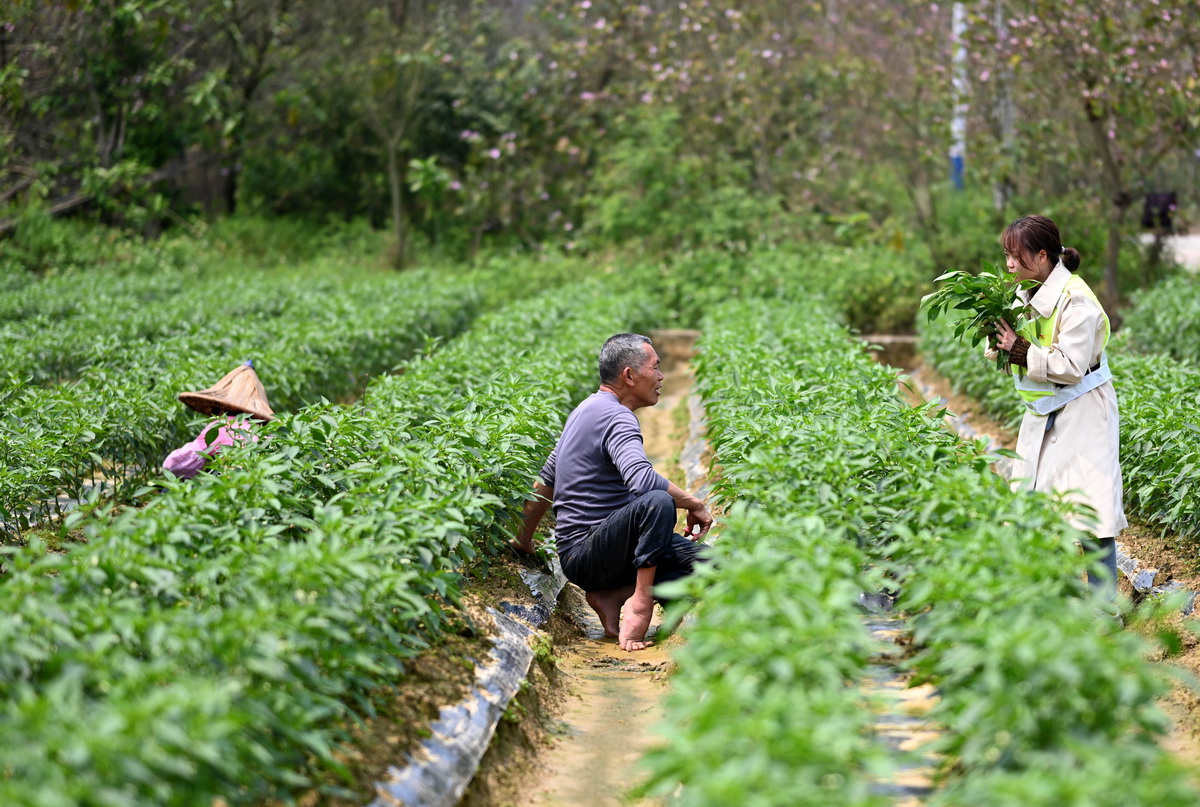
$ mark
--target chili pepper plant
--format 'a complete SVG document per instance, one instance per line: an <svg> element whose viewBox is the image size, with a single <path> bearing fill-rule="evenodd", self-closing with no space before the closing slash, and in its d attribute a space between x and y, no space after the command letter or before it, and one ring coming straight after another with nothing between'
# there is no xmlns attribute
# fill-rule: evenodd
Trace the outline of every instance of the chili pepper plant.
<svg viewBox="0 0 1200 807"><path fill-rule="evenodd" d="M927 311L927 321L932 321L953 310L966 313L954 323L955 338L969 337L973 346L988 337L993 347L997 321L1004 320L1015 329L1020 329L1028 321L1029 307L1020 301L1016 293L1020 289L1033 287L1033 281L1015 282L1012 275L995 266L989 271L983 271L976 274L964 271L950 271L936 278L934 282L945 282L942 287L922 298L922 305ZM997 356L996 365L999 370L1006 365L1006 357L1002 354Z"/></svg>

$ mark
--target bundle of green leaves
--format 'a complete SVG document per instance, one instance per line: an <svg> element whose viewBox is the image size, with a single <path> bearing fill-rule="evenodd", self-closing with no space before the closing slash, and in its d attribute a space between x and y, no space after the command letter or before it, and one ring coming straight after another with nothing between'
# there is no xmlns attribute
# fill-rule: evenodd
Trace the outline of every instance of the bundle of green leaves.
<svg viewBox="0 0 1200 807"><path fill-rule="evenodd" d="M969 332L972 345L976 345L986 337L996 334L996 323L1001 319L1005 320L1015 329L1020 329L1028 320L1028 306L1020 302L1016 291L1034 285L1032 281L1016 282L1014 277L997 267L975 274L964 271L950 271L936 278L935 282L946 282L938 290L922 298L922 306L927 309L927 321L933 321L951 310L970 312L955 323L955 338L960 339ZM1006 358L1002 355L997 357L997 368L1002 368Z"/></svg>

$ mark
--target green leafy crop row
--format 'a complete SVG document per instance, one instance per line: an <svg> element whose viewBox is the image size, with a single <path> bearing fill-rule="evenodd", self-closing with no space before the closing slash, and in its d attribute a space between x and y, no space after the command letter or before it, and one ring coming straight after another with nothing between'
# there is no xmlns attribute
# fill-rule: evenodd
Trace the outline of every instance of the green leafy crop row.
<svg viewBox="0 0 1200 807"><path fill-rule="evenodd" d="M1013 804L1018 793L1026 804L1194 804L1197 793L1153 741L1165 724L1154 703L1166 686L1143 659L1140 639L1099 621L1079 575L1083 567L1063 503L1042 495L1015 492L993 473L979 443L961 443L943 430L930 407L912 409L897 397L895 372L869 362L863 351L816 309L765 302L722 305L710 318L698 367L714 444L725 478L722 493L768 515L792 518L796 528L792 543L806 543L818 556L808 577L779 560L801 601L827 589L833 554L804 524L819 525L824 533L841 534L899 588L898 606L911 613L918 652L912 663L917 674L940 688L941 700L931 717L945 729L935 748L946 755L943 787L930 804ZM732 640L705 650L691 645L721 631L712 626L689 641L689 652L713 657L679 689L681 748L687 748L693 733L721 730L690 717L688 702L703 702L703 673L717 678L742 652ZM655 770L660 790L675 782L695 804L713 803L707 771L687 768L668 747ZM773 653L760 666L786 670L798 648L766 618ZM756 804L797 803L770 781L759 791L747 780ZM847 639L827 641L823 665L843 664ZM775 530L759 529L735 539L747 544L776 543ZM841 571L847 598L864 576L852 567ZM771 702L752 690L756 680L741 672L749 703ZM719 579L730 557L748 550L730 545L712 573ZM770 765L789 765L789 746L779 743ZM834 783L859 781L862 767L852 765ZM847 721L842 748L852 745L855 723ZM1073 787L1069 801L1061 801L1063 778ZM772 573L771 561L758 557L762 576ZM743 593L754 603L753 587Z"/></svg>
<svg viewBox="0 0 1200 807"><path fill-rule="evenodd" d="M1135 294L1133 308L1125 315L1123 326L1131 347L1140 352L1166 355L1177 360L1200 364L1200 277L1189 273L1175 276L1149 289Z"/></svg>
<svg viewBox="0 0 1200 807"><path fill-rule="evenodd" d="M314 769L341 770L334 753L349 720L370 713L410 656L444 629L444 603L456 599L460 568L471 558L497 551L572 402L594 382L596 347L611 333L642 325L658 313L636 302L639 295L589 281L519 303L480 319L472 330L432 357L414 360L402 376L376 380L360 406L314 405L262 428L262 441L221 453L210 472L188 482L168 482L139 509L71 515L90 540L62 555L44 555L37 546L8 551L13 570L0 592L0 803L16 805L196 805L257 803L305 784Z"/></svg>
<svg viewBox="0 0 1200 807"><path fill-rule="evenodd" d="M930 270L914 257L891 249L868 247L846 248L811 242L800 242L777 248L760 248L740 256L723 250L697 250L676 254L660 271L654 292L668 304L669 323L696 328L710 308L728 299L775 298L800 302L811 297L820 297L844 324L861 333L912 333L920 297L932 289Z"/></svg>
<svg viewBox="0 0 1200 807"><path fill-rule="evenodd" d="M253 358L275 410L293 410L324 398L336 399L353 394L371 375L392 370L398 363L463 328L477 313L592 271L578 261L552 256L518 262L494 255L472 271L450 266L397 275L348 266L332 259L312 262L296 269L246 267L204 272L179 269L146 276L83 272L27 284L0 305L0 387L0 531L17 535L33 521L57 510L56 492L77 498L86 485L105 479L129 492L160 464L167 451L195 435L195 415L174 398L181 390L206 388L243 360Z"/></svg>
<svg viewBox="0 0 1200 807"><path fill-rule="evenodd" d="M308 284L291 275L266 275L215 285L199 284L172 297L171 304L156 309L159 325L171 332L125 338L107 337L93 317L82 318L83 331L93 333L84 371L77 381L44 386L29 384L6 391L0 432L0 527L13 534L53 509L59 490L76 497L98 469L126 488L157 468L168 451L191 437L196 414L175 400L179 391L206 388L246 358L254 359L274 410L284 411L351 392L364 373L384 372L425 346L429 338L454 334L478 312L479 301L472 284L456 279L442 280L427 272L402 275L374 275L344 284L329 276ZM24 344L33 347L56 336L55 324L49 322ZM178 319L180 308L208 312L203 320ZM127 302L128 310L138 308L137 300Z"/></svg>
<svg viewBox="0 0 1200 807"><path fill-rule="evenodd" d="M873 648L854 601L859 592L879 586L878 574L864 572L868 557L854 537L852 519L798 507L795 500L808 460L785 451L790 434L806 427L800 385L784 367L802 343L802 354L819 364L849 350L827 309L813 304L794 305L757 302L717 305L705 319L701 353L694 362L706 409L709 439L723 470L715 491L722 504L732 508L708 564L680 588L695 599L694 620L676 657L679 665L668 704L667 742L647 756L652 774L647 790L663 794L677 791L682 805L880 805L888 803L870 784L889 768L884 748L870 739L871 707L865 694L846 682L862 677ZM830 444L814 461L835 463L845 454ZM825 485L807 490L813 496L829 498ZM796 322L809 322L803 333L788 331Z"/></svg>

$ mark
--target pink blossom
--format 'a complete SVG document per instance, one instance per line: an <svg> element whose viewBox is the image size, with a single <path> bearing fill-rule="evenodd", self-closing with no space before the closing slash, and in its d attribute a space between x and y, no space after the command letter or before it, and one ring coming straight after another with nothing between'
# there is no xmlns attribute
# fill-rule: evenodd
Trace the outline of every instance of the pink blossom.
<svg viewBox="0 0 1200 807"><path fill-rule="evenodd" d="M984 69L980 74L978 79L982 82L987 82L990 76L990 70Z"/></svg>
<svg viewBox="0 0 1200 807"><path fill-rule="evenodd" d="M589 102L595 99L595 93L585 91L579 94L580 100L587 102Z"/></svg>
<svg viewBox="0 0 1200 807"><path fill-rule="evenodd" d="M603 30L606 26L606 18L599 18L593 26L597 30Z"/></svg>
<svg viewBox="0 0 1200 807"><path fill-rule="evenodd" d="M454 180L448 184L449 190L456 192L461 191L463 187L460 181Z"/></svg>
<svg viewBox="0 0 1200 807"><path fill-rule="evenodd" d="M653 94L650 92L646 92L641 95L640 99L641 103L646 104L650 104L653 100Z"/></svg>
<svg viewBox="0 0 1200 807"><path fill-rule="evenodd" d="M487 152L488 156L495 160L500 158L501 154L499 149L493 148Z"/></svg>

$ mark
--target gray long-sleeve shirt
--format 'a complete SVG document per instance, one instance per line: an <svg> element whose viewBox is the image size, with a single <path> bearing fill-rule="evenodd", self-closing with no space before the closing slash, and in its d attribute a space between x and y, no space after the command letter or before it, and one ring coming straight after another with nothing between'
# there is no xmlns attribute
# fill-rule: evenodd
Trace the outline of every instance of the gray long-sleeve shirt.
<svg viewBox="0 0 1200 807"><path fill-rule="evenodd" d="M655 471L645 452L639 423L633 412L619 402L615 394L602 390L588 397L569 416L561 436L540 474L541 481L554 489L557 546L560 553L582 540L593 526L600 523L609 515L647 492L668 489L669 482Z"/></svg>

